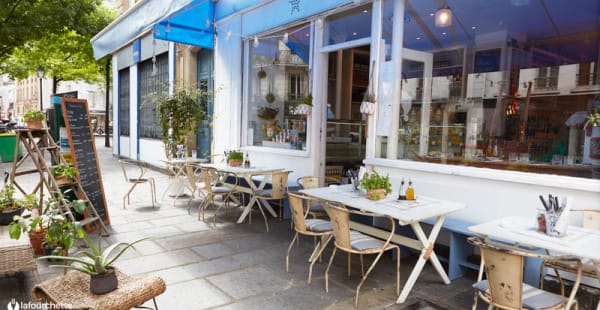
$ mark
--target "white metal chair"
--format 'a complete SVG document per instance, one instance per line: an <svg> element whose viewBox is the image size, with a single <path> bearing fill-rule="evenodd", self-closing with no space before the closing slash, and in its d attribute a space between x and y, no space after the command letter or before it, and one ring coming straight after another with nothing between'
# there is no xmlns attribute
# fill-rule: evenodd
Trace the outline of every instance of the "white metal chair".
<svg viewBox="0 0 600 310"><path fill-rule="evenodd" d="M309 176L305 176L297 178L297 183L304 189L309 189L321 187L330 185L334 184L338 185L340 184L339 180L331 177ZM321 217L326 215L322 202L316 200L312 200L310 206L309 214L314 218Z"/></svg>
<svg viewBox="0 0 600 310"><path fill-rule="evenodd" d="M547 267L553 269L560 284L561 288L561 295L565 295L565 284L563 278L560 273L560 271L564 271L574 273L577 271L577 264L571 262L557 261L552 260L548 261L544 260L541 266L540 275L540 288L543 289L545 271ZM572 212L582 212L583 216L582 225L585 228L600 231L600 209L573 209ZM598 269L590 259L582 259L583 268L582 271L583 276L591 277L595 279L600 277Z"/></svg>
<svg viewBox="0 0 600 310"><path fill-rule="evenodd" d="M339 249L348 253L348 277L351 273L351 254L359 254L360 256L362 278L356 290L355 303L355 307L358 307L359 293L362 286L368 276L385 251L396 249L399 255L399 245L390 243L395 231L395 222L390 216L351 210L330 203L326 203L325 208L331 220L335 242L335 247L331 256L327 267L325 276L326 284L326 290L328 293L328 287L329 271L337 250ZM390 233L386 240L382 240L350 229L350 214L375 217L389 220ZM365 274L364 270L363 254L378 254ZM400 260L398 256L396 269L397 283L396 295L400 295Z"/></svg>
<svg viewBox="0 0 600 310"><path fill-rule="evenodd" d="M120 162L124 177L127 183L133 184L127 193L123 196L123 208L126 209L126 203L129 204L130 202L130 195L137 185L146 183L150 183L151 190L152 206L155 207L156 199L156 188L154 178L150 177L144 177L147 171L147 167L145 163L138 161L120 159L119 162ZM138 172L135 177L129 176L134 170Z"/></svg>
<svg viewBox="0 0 600 310"><path fill-rule="evenodd" d="M282 218L283 208L283 200L286 198L288 190L288 178L290 171L279 171L273 172L270 176L272 185L271 189L267 189L257 190L253 192L251 200L255 200L262 215L265 221L266 229L268 233L269 230L268 221L263 209L262 205L261 200L267 200L265 201L274 200L279 201L280 211L279 217ZM251 220L251 213L250 216L250 222Z"/></svg>
<svg viewBox="0 0 600 310"><path fill-rule="evenodd" d="M190 214L191 207L191 203L197 194L201 201L201 206L206 199L205 183L201 176L201 172L203 167L196 163L188 163L185 168L186 170L186 174L188 181L190 187L192 191L191 194L190 199L188 202L188 214Z"/></svg>
<svg viewBox="0 0 600 310"><path fill-rule="evenodd" d="M324 249L332 238L332 225L329 221L321 219L308 219L306 218L310 209L308 208L312 199L310 197L297 193L288 193L290 209L295 232L294 236L288 248L286 255L286 272L289 272L289 255L295 241L299 240L299 235L303 235L316 237L320 237L321 241L315 245L315 247L309 259L310 265L309 270L308 283L311 284L313 265L321 255Z"/></svg>
<svg viewBox="0 0 600 310"><path fill-rule="evenodd" d="M218 170L214 168L201 168L201 181L204 185L203 190L205 194L205 198L199 208L199 219L204 221L204 213L207 208L212 205L217 205L214 200L218 195L222 198L216 209L214 215L214 222L216 225L216 219L219 209L224 206L228 209L230 207L232 194L236 191L238 177L234 173L224 172ZM225 181L231 181L226 183Z"/></svg>
<svg viewBox="0 0 600 310"><path fill-rule="evenodd" d="M472 286L476 289L474 299L473 310L477 309L477 301L480 297L492 307L497 307L501 309L571 309L572 305L577 310L577 303L575 296L580 283L582 272L582 264L578 258L563 256L551 256L487 240L485 242L475 237L471 237L467 240L472 244L480 248L481 254L481 263L477 282ZM527 284L523 283L523 270L526 257L551 261L562 261L577 265L577 277L570 295L568 298L536 288ZM487 279L483 280L484 268Z"/></svg>

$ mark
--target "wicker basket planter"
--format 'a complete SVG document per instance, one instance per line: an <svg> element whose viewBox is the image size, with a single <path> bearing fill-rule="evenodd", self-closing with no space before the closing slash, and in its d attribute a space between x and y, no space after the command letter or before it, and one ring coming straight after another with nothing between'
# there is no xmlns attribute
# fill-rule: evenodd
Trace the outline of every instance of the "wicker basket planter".
<svg viewBox="0 0 600 310"><path fill-rule="evenodd" d="M384 199L387 195L386 190L384 189L374 189L367 191L366 196L367 199L374 200L379 200Z"/></svg>
<svg viewBox="0 0 600 310"><path fill-rule="evenodd" d="M238 167L242 165L242 160L237 160L238 159L234 160L229 160L229 166L236 167Z"/></svg>
<svg viewBox="0 0 600 310"><path fill-rule="evenodd" d="M38 119L34 120L30 120L26 121L26 127L29 129L41 129L43 128L43 124L42 120Z"/></svg>

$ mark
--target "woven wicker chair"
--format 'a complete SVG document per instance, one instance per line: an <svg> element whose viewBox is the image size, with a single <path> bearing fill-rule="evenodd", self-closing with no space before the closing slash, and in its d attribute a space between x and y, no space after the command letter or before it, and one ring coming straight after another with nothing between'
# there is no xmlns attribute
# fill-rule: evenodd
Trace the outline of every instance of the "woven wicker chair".
<svg viewBox="0 0 600 310"><path fill-rule="evenodd" d="M332 238L332 226L330 222L322 219L306 219L309 210L308 206L312 200L310 197L295 193L288 193L288 196L292 218L294 226L295 234L288 248L286 255L286 272L289 272L289 255L295 241L299 240L299 235L303 235L317 237L321 238L320 242L316 243L313 251L309 259L310 265L309 270L308 283L311 284L313 265L321 255L324 249Z"/></svg>
<svg viewBox="0 0 600 310"><path fill-rule="evenodd" d="M205 183L201 176L201 172L203 167L196 163L188 163L185 167L186 171L186 175L188 179L188 182L192 191L190 198L188 202L188 214L190 214L191 207L191 203L197 194L201 201L201 206L206 199Z"/></svg>
<svg viewBox="0 0 600 310"><path fill-rule="evenodd" d="M571 309L572 305L577 310L577 303L575 296L581 280L582 268L581 261L577 258L562 256L550 256L535 252L525 250L517 247L490 241L484 241L475 237L471 237L467 240L472 244L480 248L481 254L481 263L477 282L473 286L475 290L473 310L477 309L477 301L479 297L491 306L503 309L517 310L526 309ZM527 284L523 283L523 269L526 257L551 261L563 261L577 265L577 277L570 295L568 298L536 288ZM483 280L484 268L487 279Z"/></svg>
<svg viewBox="0 0 600 310"><path fill-rule="evenodd" d="M328 293L328 285L329 271L337 250L339 249L348 253L348 277L351 273L351 254L359 254L360 256L362 278L356 290L355 303L355 307L358 307L359 293L362 286L366 279L385 251L396 249L399 254L399 246L390 242L395 233L395 222L390 216L358 211L350 210L344 208L330 203L326 203L325 208L331 220L335 241L335 247L330 258L326 271L325 277L326 283L326 290ZM390 233L386 240L381 240L350 229L350 214L375 217L389 220ZM365 274L364 270L363 254L378 254ZM397 286L396 295L400 295L400 259L398 258L396 264Z"/></svg>
<svg viewBox="0 0 600 310"><path fill-rule="evenodd" d="M128 160L121 159L119 160L126 182L132 184L132 186L128 192L124 195L123 200L123 208L126 209L126 201L128 205L130 202L130 195L133 190L140 184L149 183L151 190L152 206L155 207L156 199L156 188L154 178L150 177L144 177L147 171L147 167L144 162ZM130 177L128 172L132 172L136 170L139 174L135 177Z"/></svg>
<svg viewBox="0 0 600 310"><path fill-rule="evenodd" d="M338 185L340 184L339 180L331 177L308 176L304 176L297 179L297 183L304 189L309 189L321 187L330 185L334 184ZM326 213L323 206L322 202L321 202L312 199L310 207L309 214L314 218L326 216Z"/></svg>
<svg viewBox="0 0 600 310"><path fill-rule="evenodd" d="M577 272L577 265L572 263L557 261L544 261L541 266L540 275L540 288L543 289L544 279L546 268L550 268L553 269L560 284L561 288L561 295L565 295L565 287L563 278L559 272L562 271L573 273ZM586 228L600 231L600 209L585 209L575 210L575 209L571 211L582 212L583 214L583 227ZM582 259L583 269L582 271L584 276L590 277L595 279L600 277L598 269L590 259Z"/></svg>

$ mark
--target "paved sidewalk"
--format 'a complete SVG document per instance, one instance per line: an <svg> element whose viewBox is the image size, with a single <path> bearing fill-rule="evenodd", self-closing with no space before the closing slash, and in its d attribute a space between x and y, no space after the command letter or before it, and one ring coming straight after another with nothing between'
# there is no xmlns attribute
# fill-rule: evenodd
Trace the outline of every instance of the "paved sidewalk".
<svg viewBox="0 0 600 310"><path fill-rule="evenodd" d="M313 239L301 239L300 245L293 248L290 260L290 273L285 273L285 254L292 236L289 221L270 220L270 232L266 232L261 214L254 214L252 223L234 224L240 210L234 210L229 215L219 214L217 226L213 225L212 213L208 212L205 223L197 219L197 200L188 215L187 199L180 199L175 203L169 198L154 209L151 204L149 185L139 185L132 194L132 204L124 210L122 206L122 196L129 188L124 179L118 162L109 149L103 146L103 139L98 139L98 153L106 197L108 202L112 234L103 240L109 243L120 241L131 241L144 237L154 237L150 240L140 243L136 251L128 251L116 265L129 275L151 273L163 277L167 284L167 291L157 298L159 309L351 309L354 305L354 291L360 279L360 264L357 256L353 258L353 277L346 277L346 261L344 255L338 255L330 273L330 290L327 294L324 289L324 272L331 250L327 249L322 263L315 264L312 286L307 284L308 266L307 261L313 245ZM473 276L458 279L445 286L431 266L427 264L405 304L396 305L394 264L390 256L384 256L362 287L359 309L466 309L471 307ZM12 299L26 302L31 299L32 277L26 273L24 281L25 291L19 292L18 277L0 277L0 309ZM160 200L169 180L166 175L158 171L149 171L157 183L157 195ZM402 260L401 285L405 282L415 262L415 256ZM41 281L54 277L62 271L47 268L45 262L38 262ZM10 171L13 163L0 163L0 172Z"/></svg>

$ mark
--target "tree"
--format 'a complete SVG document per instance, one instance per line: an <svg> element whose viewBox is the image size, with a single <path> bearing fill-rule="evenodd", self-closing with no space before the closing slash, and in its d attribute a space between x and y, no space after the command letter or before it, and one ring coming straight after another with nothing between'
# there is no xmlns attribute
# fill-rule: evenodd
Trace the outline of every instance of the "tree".
<svg viewBox="0 0 600 310"><path fill-rule="evenodd" d="M81 80L91 83L98 83L104 79L104 68L108 59L95 60L90 42L91 37L105 27L114 17L115 13L103 7L97 7L96 9L77 19L86 26L80 26L75 29L70 29L48 34L42 38L26 42L23 46L14 48L12 52L4 62L4 66L0 68L0 72L5 73L16 79L22 79L31 75L39 65L44 67L46 75L53 78L53 92L55 94L58 82L65 80Z"/></svg>
<svg viewBox="0 0 600 310"><path fill-rule="evenodd" d="M73 30L77 31L80 35L92 35L96 33L90 28L95 28L98 24L87 25L83 19L90 13L95 11L101 4L100 0L3 0L0 6L0 63L18 47L23 47L28 42L38 40L44 38L50 34L59 34Z"/></svg>

